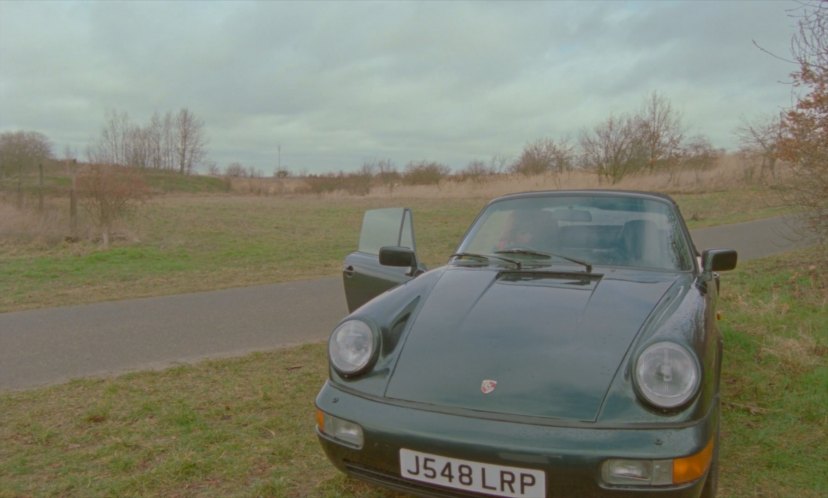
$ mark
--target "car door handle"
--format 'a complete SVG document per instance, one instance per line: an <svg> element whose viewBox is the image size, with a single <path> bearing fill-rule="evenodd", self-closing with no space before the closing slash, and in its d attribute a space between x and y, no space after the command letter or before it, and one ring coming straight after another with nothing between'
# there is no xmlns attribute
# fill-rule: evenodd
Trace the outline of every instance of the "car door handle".
<svg viewBox="0 0 828 498"><path fill-rule="evenodd" d="M355 271L353 266L349 265L344 268L343 273L346 278L350 278L354 276Z"/></svg>

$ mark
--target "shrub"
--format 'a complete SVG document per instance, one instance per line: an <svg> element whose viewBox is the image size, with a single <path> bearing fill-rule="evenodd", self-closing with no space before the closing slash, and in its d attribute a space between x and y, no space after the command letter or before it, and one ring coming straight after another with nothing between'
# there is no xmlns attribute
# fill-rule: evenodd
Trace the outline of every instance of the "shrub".
<svg viewBox="0 0 828 498"><path fill-rule="evenodd" d="M446 166L435 162L423 161L418 162L412 162L407 165L402 176L403 183L407 185L437 185L445 177L450 174L450 169Z"/></svg>

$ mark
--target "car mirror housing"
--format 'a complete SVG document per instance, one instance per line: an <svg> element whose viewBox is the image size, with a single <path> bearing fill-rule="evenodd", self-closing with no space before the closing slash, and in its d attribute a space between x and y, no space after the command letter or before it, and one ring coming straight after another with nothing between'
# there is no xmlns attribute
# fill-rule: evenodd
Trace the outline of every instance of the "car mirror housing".
<svg viewBox="0 0 828 498"><path fill-rule="evenodd" d="M737 251L729 249L711 249L703 251L702 255L702 271L709 272L727 271L736 268L738 258Z"/></svg>

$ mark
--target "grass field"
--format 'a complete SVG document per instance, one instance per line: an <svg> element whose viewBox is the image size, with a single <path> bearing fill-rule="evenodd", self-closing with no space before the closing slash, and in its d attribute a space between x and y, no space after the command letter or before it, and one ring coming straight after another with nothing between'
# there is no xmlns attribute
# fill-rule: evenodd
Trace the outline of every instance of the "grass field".
<svg viewBox="0 0 828 498"><path fill-rule="evenodd" d="M313 436L313 399L326 375L325 345L312 344L301 347L108 379L86 380L25 392L0 393L0 497L37 496L185 496L386 497L394 495L344 478L327 463ZM33 308L268 283L331 275L339 272L343 256L355 248L364 209L403 205L414 208L419 254L429 266L443 263L479 209L493 196L509 191L584 186L547 184L557 179L518 179L472 188L467 185L446 185L441 190L403 189L360 197L295 195L261 196L204 193L221 185L198 186L196 195L164 194L141 206L119 231L121 237L106 251L89 239L76 243L63 242L67 221L59 204L40 217L0 204L0 312ZM825 281L809 263L812 254L801 254L751 263L723 278L724 331L727 343L721 497L823 497L827 492L826 411L828 386ZM750 220L789 212L772 190L755 185L733 187L732 181L726 189L679 189L672 193L692 228ZM655 190L665 179L651 178L620 186ZM712 176L712 183L728 183Z"/></svg>
<svg viewBox="0 0 828 498"><path fill-rule="evenodd" d="M313 398L326 377L325 345L311 344L301 347L114 378L81 381L30 391L0 394L0 497L37 496L166 496L389 497L394 495L345 478L329 465L314 437ZM813 264L815 253L803 252L748 263L723 277L721 305L726 352L723 383L724 411L720 497L824 497L828 491L828 384L826 308L828 304L828 283Z"/></svg>
<svg viewBox="0 0 828 498"><path fill-rule="evenodd" d="M418 197L404 197L399 194L362 197L333 195L319 196L166 195L155 198L138 209L120 231L122 238L106 251L90 240L70 244L62 240L68 222L57 215L43 219L0 204L0 312L24 309L270 283L337 274L344 256L356 247L363 210L372 208L403 205L413 208L420 258L432 267L445 261L480 208L490 199L489 193L462 197L445 192L446 197L435 197L415 191ZM786 212L778 197L767 189L747 187L733 190L674 195L691 228L762 218Z"/></svg>

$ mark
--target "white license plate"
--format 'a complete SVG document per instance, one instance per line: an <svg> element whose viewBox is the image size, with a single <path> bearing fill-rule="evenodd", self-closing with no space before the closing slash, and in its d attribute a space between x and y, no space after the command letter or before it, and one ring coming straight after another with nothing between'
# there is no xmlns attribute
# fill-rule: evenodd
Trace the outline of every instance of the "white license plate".
<svg viewBox="0 0 828 498"><path fill-rule="evenodd" d="M400 471L403 478L451 488L509 498L544 498L546 489L545 473L539 470L488 464L425 453L400 448Z"/></svg>

